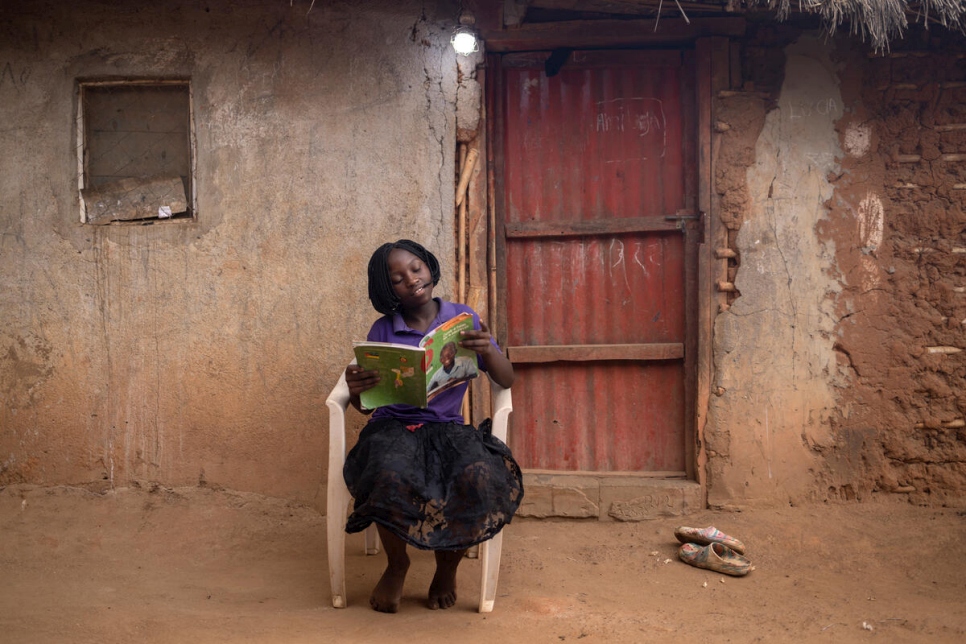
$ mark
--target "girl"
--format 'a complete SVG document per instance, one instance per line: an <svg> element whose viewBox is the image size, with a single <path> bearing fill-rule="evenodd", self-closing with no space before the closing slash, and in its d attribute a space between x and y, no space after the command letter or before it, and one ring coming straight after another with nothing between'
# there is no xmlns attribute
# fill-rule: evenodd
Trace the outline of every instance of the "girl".
<svg viewBox="0 0 966 644"><path fill-rule="evenodd" d="M348 533L359 532L375 521L387 558L387 568L370 596L370 605L379 612L397 612L410 562L406 545L435 551L436 570L427 595L430 609L449 608L456 602L456 570L467 548L493 537L511 520L523 497L522 475L507 446L489 433L487 420L478 429L464 424L461 409L467 382L436 395L425 409L399 404L377 408L345 461L344 476L355 503L345 529ZM382 316L371 326L367 340L417 345L427 332L464 310L473 314L475 331L464 333L460 345L475 351L480 368L502 387L511 387L515 371L475 312L467 306L432 297L434 286L441 280L437 257L416 242L401 240L380 246L371 257L368 268L369 300ZM351 364L345 371L352 405L362 412L359 395L379 382L378 370L368 371Z"/></svg>

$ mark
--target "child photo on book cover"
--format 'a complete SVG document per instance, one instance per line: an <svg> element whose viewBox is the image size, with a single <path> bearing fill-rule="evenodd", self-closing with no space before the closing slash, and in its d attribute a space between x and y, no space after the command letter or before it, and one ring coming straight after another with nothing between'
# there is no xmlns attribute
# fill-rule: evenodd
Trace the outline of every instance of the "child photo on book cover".
<svg viewBox="0 0 966 644"><path fill-rule="evenodd" d="M469 356L457 356L457 348L456 343L451 341L445 344L440 352L440 360L441 366L432 377L428 386L428 391L432 392L449 384L455 384L461 381L475 377L478 373L475 361Z"/></svg>

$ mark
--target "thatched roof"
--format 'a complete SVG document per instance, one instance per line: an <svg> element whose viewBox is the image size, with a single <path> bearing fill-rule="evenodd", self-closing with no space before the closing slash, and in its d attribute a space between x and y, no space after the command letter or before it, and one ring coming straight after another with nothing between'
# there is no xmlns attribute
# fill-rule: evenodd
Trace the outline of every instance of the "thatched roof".
<svg viewBox="0 0 966 644"><path fill-rule="evenodd" d="M907 0L796 0L793 6L792 0L743 0L746 5L763 5L775 9L780 20L786 19L792 10L818 14L831 32L847 25L852 33L871 43L877 51L888 50L890 41L902 36L910 21L921 22L928 28L930 24L938 24L950 29L962 31L966 28L966 0L918 0L914 2Z"/></svg>
<svg viewBox="0 0 966 644"><path fill-rule="evenodd" d="M920 23L926 27L941 25L951 30L966 33L966 0L504 0L509 4L549 11L594 12L601 14L665 17L677 16L686 18L702 15L736 15L769 12L782 22L795 15L817 15L830 33L843 28L860 37L878 51L888 50L891 42L902 37L910 24Z"/></svg>

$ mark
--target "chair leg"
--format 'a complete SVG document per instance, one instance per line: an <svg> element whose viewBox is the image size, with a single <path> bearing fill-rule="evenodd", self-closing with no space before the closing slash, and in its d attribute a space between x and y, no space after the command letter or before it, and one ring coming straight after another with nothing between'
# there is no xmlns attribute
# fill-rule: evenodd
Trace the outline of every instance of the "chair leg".
<svg viewBox="0 0 966 644"><path fill-rule="evenodd" d="M344 518L347 507L348 491L343 494L338 490L331 490L337 486L331 486L326 521L327 525L327 546L331 593L333 608L346 608L345 571L345 543Z"/></svg>
<svg viewBox="0 0 966 644"><path fill-rule="evenodd" d="M381 545L381 541L378 533L376 524L372 523L364 530L365 555L377 555L380 551Z"/></svg>
<svg viewBox="0 0 966 644"><path fill-rule="evenodd" d="M492 612L495 603L501 556L503 535L502 530L490 540L480 545L481 573L481 583L479 612L483 613Z"/></svg>

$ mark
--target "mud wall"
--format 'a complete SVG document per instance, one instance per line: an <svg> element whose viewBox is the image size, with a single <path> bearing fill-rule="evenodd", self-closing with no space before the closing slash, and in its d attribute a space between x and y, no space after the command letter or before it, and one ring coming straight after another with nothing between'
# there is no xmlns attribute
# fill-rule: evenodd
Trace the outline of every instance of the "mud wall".
<svg viewBox="0 0 966 644"><path fill-rule="evenodd" d="M849 386L839 392L839 408L831 419L836 441L833 449L822 451L827 460L818 492L837 498L868 498L876 493L906 495L916 503L956 503L966 494L966 209L966 48L962 37L918 31L885 56L843 56L842 88L846 103L855 106L837 128L846 150L828 221L818 232L836 243L837 278L844 288L837 302L838 331L835 351L849 373Z"/></svg>
<svg viewBox="0 0 966 644"><path fill-rule="evenodd" d="M143 479L170 485L205 483L323 504L327 442L325 397L351 355L350 342L363 334L376 315L366 297L365 264L376 245L405 235L436 249L444 266L452 266L457 64L448 40L456 9L445 3L399 2L275 2L214 0L210 2L0 2L0 248L0 485L15 482L109 486ZM197 221L91 227L79 222L75 115L78 79L190 78L196 149ZM442 294L452 291L452 273L444 278Z"/></svg>
<svg viewBox="0 0 966 644"><path fill-rule="evenodd" d="M887 56L871 54L861 43L840 39L829 43L816 34L772 27L757 29L742 46L741 88L716 98L715 208L737 258L731 272L737 291L716 319L714 339L715 372L707 435L709 503L714 506L799 502L806 500L868 500L879 494L909 495L919 503L961 498L966 485L966 443L963 428L966 309L966 218L963 213L964 129L962 40L921 33Z"/></svg>

